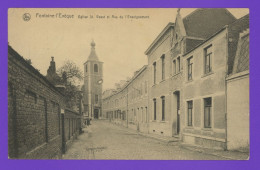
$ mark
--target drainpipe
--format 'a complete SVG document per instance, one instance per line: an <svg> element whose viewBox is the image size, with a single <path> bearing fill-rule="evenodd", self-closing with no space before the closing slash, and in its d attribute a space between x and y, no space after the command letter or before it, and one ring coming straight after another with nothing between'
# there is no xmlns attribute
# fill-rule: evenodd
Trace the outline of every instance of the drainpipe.
<svg viewBox="0 0 260 170"><path fill-rule="evenodd" d="M226 68L225 83L225 146L224 150L227 150L227 126L228 126L227 119L227 84L228 70L228 66L229 48L228 49L229 45L229 37L228 30L228 26L224 26L226 27L227 34L226 32Z"/></svg>

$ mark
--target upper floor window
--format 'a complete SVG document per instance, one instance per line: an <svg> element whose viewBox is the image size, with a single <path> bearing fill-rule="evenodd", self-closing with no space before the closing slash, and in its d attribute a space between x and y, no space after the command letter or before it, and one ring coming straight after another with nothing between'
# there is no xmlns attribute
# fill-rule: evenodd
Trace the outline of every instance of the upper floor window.
<svg viewBox="0 0 260 170"><path fill-rule="evenodd" d="M176 60L173 60L173 75L177 74L176 73Z"/></svg>
<svg viewBox="0 0 260 170"><path fill-rule="evenodd" d="M163 55L161 56L162 66L162 80L166 79L165 78L165 55Z"/></svg>
<svg viewBox="0 0 260 170"><path fill-rule="evenodd" d="M94 72L98 72L98 65L96 64L94 64Z"/></svg>
<svg viewBox="0 0 260 170"><path fill-rule="evenodd" d="M147 88L148 84L146 80L145 82L145 94L147 94L147 90L148 86Z"/></svg>
<svg viewBox="0 0 260 170"><path fill-rule="evenodd" d="M154 75L154 84L156 84L156 62L153 63Z"/></svg>
<svg viewBox="0 0 260 170"><path fill-rule="evenodd" d="M181 60L180 62L180 55L177 59L177 72L180 72L181 66L181 62L180 64Z"/></svg>
<svg viewBox="0 0 260 170"><path fill-rule="evenodd" d="M204 49L204 73L206 74L212 72L212 45L209 46Z"/></svg>
<svg viewBox="0 0 260 170"><path fill-rule="evenodd" d="M188 71L187 69L188 73L188 80L192 80L192 71L193 61L193 57L191 57L187 59Z"/></svg>
<svg viewBox="0 0 260 170"><path fill-rule="evenodd" d="M98 95L95 95L95 103L98 104L99 98L98 100Z"/></svg>
<svg viewBox="0 0 260 170"><path fill-rule="evenodd" d="M87 63L85 67L86 73L88 70L88 68Z"/></svg>

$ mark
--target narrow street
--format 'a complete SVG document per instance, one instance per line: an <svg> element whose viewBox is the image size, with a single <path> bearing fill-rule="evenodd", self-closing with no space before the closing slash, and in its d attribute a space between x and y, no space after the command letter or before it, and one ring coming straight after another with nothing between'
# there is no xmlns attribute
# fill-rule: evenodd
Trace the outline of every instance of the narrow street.
<svg viewBox="0 0 260 170"><path fill-rule="evenodd" d="M96 120L92 121L92 125L84 129L84 133L82 134L76 139L63 157L63 159L71 159L102 160L106 159L115 160L221 160L225 159L225 158L186 149L182 147L177 143L168 143L155 139L148 137L143 136L128 130L127 128L112 124L107 121L103 120Z"/></svg>

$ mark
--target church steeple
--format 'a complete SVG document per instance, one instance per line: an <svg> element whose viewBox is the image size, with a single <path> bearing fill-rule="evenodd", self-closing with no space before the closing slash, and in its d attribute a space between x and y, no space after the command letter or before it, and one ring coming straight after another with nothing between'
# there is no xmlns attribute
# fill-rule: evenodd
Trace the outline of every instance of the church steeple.
<svg viewBox="0 0 260 170"><path fill-rule="evenodd" d="M95 49L96 43L92 40L91 44L90 42L91 50L88 59L84 64L84 90L83 94L84 114L85 118L93 118L97 119L102 116L102 92L103 72L103 62L99 61L98 57L97 57Z"/></svg>
<svg viewBox="0 0 260 170"><path fill-rule="evenodd" d="M94 41L93 39L90 45L91 45L91 50L90 54L88 58L88 60L96 61L100 61L99 60L97 56L95 50L95 45L96 45Z"/></svg>

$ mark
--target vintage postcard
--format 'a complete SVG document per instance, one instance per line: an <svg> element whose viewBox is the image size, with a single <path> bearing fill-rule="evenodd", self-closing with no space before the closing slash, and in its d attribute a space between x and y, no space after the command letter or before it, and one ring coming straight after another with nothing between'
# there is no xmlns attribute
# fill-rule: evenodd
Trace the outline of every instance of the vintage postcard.
<svg viewBox="0 0 260 170"><path fill-rule="evenodd" d="M56 8L9 8L8 13L8 159L15 159L114 160L248 160L250 144L249 121L249 8L243 8Z"/></svg>

